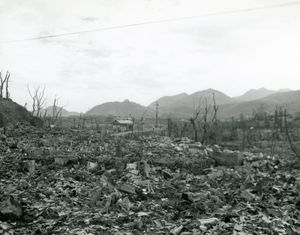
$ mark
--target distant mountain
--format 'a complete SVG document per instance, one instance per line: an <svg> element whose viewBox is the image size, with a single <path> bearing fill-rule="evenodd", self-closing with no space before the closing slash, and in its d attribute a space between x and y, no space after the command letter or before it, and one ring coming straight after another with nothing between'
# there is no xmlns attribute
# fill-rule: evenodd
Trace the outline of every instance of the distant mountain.
<svg viewBox="0 0 300 235"><path fill-rule="evenodd" d="M296 91L282 92L277 92L264 98L251 101L237 103L227 104L220 106L219 111L220 117L225 118L235 117L240 116L241 113L245 115L251 115L254 109L262 108L265 112L274 113L276 106L281 106L287 109L289 113L295 113L300 111L300 90Z"/></svg>
<svg viewBox="0 0 300 235"><path fill-rule="evenodd" d="M109 102L105 103L95 106L91 109L85 113L87 115L108 116L112 116L129 117L127 116L139 117L144 116L144 117L153 115L153 111L142 105L132 102L128 100L124 100L123 102Z"/></svg>
<svg viewBox="0 0 300 235"><path fill-rule="evenodd" d="M206 102L205 101L206 99L208 103L211 104L213 103L213 97L215 97L215 100L217 104L225 104L230 102L231 100L231 98L225 94L217 90L211 89L206 89L208 90L204 90L193 93L180 101L180 105L186 105L194 108L194 106L196 106L200 103Z"/></svg>
<svg viewBox="0 0 300 235"><path fill-rule="evenodd" d="M213 96L215 96L215 100L218 105L230 103L231 102L231 98L225 94L219 91L212 89L208 89L206 90L200 91L193 93L189 95L183 93L176 96L167 97L163 97L157 100L159 104L160 110L164 115L173 115L184 116L189 115L194 112L197 108L207 102L207 104L213 104ZM153 108L155 102L148 106Z"/></svg>
<svg viewBox="0 0 300 235"><path fill-rule="evenodd" d="M285 89L280 89L276 92L287 92L294 91L288 88L283 88Z"/></svg>
<svg viewBox="0 0 300 235"><path fill-rule="evenodd" d="M260 89L254 89L247 92L242 96L232 98L221 92L213 89L209 89L193 93L189 95L185 93L172 96L164 96L152 103L147 107L141 105L127 100L120 102L110 102L98 105L89 110L86 115L116 116L125 117L131 116L136 117L155 117L156 101L159 105L159 118L165 118L169 116L176 118L186 118L191 116L198 107L204 108L206 101L208 105L213 105L213 96L215 97L216 103L219 107L218 116L221 119L225 119L233 117L238 117L241 113L245 115L252 115L254 109L262 108L268 112L274 112L276 106L283 106L287 108L290 113L300 112L300 91L291 91L287 89L276 91L274 91L262 88Z"/></svg>
<svg viewBox="0 0 300 235"><path fill-rule="evenodd" d="M296 90L298 91L280 92L278 92L272 95L266 97L262 99L262 101L274 104L281 105L292 108L293 107L297 104L299 108L300 106L300 90Z"/></svg>
<svg viewBox="0 0 300 235"><path fill-rule="evenodd" d="M152 103L148 106L149 108L154 110L156 107L156 103L160 104L159 105L159 109L165 112L167 111L169 106L176 104L176 103L184 98L185 98L189 95L186 93L182 93L172 96L165 96L161 98Z"/></svg>
<svg viewBox="0 0 300 235"><path fill-rule="evenodd" d="M248 91L241 96L235 97L232 99L236 102L242 102L255 100L263 98L275 93L277 92L273 90L269 90L265 88L261 88L259 89L252 89Z"/></svg>
<svg viewBox="0 0 300 235"><path fill-rule="evenodd" d="M290 89L282 89L275 91L277 90L270 90L265 88L261 88L259 89L252 89L248 91L241 96L235 97L231 99L235 102L243 102L256 100L261 99L268 96L277 93L293 91Z"/></svg>
<svg viewBox="0 0 300 235"><path fill-rule="evenodd" d="M67 110L64 108L62 108L62 116L65 117L76 116L80 115L80 113L76 112L72 112ZM47 115L48 116L52 116L53 114L53 106L49 106L45 109L47 112L46 116ZM57 107L57 112L60 108L62 107Z"/></svg>

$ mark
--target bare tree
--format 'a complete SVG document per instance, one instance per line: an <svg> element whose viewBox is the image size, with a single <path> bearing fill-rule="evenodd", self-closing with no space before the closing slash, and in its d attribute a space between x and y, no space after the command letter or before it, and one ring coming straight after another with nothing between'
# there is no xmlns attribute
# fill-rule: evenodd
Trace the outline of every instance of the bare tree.
<svg viewBox="0 0 300 235"><path fill-rule="evenodd" d="M271 153L269 154L274 155L275 151L275 147L276 147L279 136L278 135L278 131L279 125L278 118L279 108L277 105L274 113L274 119L271 136L271 151L270 149ZM280 109L281 111L281 106Z"/></svg>
<svg viewBox="0 0 300 235"><path fill-rule="evenodd" d="M209 100L205 99L204 106L203 123L203 127L202 125L203 131L202 140L202 144L207 143L208 133L208 116L210 109L210 104L209 106L208 101Z"/></svg>
<svg viewBox="0 0 300 235"><path fill-rule="evenodd" d="M231 118L230 133L230 138L231 140L235 140L238 139L237 126L235 120L235 118L233 117Z"/></svg>
<svg viewBox="0 0 300 235"><path fill-rule="evenodd" d="M45 120L48 115L48 109L45 109L44 112L43 117Z"/></svg>
<svg viewBox="0 0 300 235"><path fill-rule="evenodd" d="M242 149L246 148L245 147L246 141L246 134L247 136L246 131L246 123L244 117L244 116L241 112L240 117L240 127L242 130Z"/></svg>
<svg viewBox="0 0 300 235"><path fill-rule="evenodd" d="M133 116L132 118L132 135L134 132L135 122L135 118Z"/></svg>
<svg viewBox="0 0 300 235"><path fill-rule="evenodd" d="M74 112L73 119L73 127L75 130L76 126L76 116Z"/></svg>
<svg viewBox="0 0 300 235"><path fill-rule="evenodd" d="M45 90L45 86L41 87L42 86L39 86L33 89L33 93L31 90L29 86L27 86L28 91L30 96L32 100L32 114L38 117L42 117L42 111L44 108L46 103Z"/></svg>
<svg viewBox="0 0 300 235"><path fill-rule="evenodd" d="M4 80L2 76L2 71L0 71L0 98L3 98L3 87L5 82L5 78Z"/></svg>
<svg viewBox="0 0 300 235"><path fill-rule="evenodd" d="M58 119L62 117L62 111L64 106L61 106L61 108L58 104L59 99L56 95L53 101L52 110L52 112L50 120L51 123L49 124L53 125L57 123Z"/></svg>
<svg viewBox="0 0 300 235"><path fill-rule="evenodd" d="M220 134L219 131L219 122L217 114L219 109L219 107L216 102L215 95L215 93L213 93L213 114L212 121L214 133L214 140L217 144L218 143Z"/></svg>
<svg viewBox="0 0 300 235"><path fill-rule="evenodd" d="M6 96L7 100L9 98L9 94L8 87L10 75L9 71L7 71L4 78L2 76L2 72L0 72L0 98L4 98L5 96L3 90L5 86Z"/></svg>
<svg viewBox="0 0 300 235"><path fill-rule="evenodd" d="M78 118L78 124L77 128L80 129L81 129L82 125L82 121L83 119L82 114L81 112Z"/></svg>
<svg viewBox="0 0 300 235"><path fill-rule="evenodd" d="M78 118L78 128L80 129L84 129L85 128L86 116L85 118L84 114L80 113L79 117Z"/></svg>
<svg viewBox="0 0 300 235"><path fill-rule="evenodd" d="M9 99L10 97L10 95L8 89L9 85L8 87L9 82L10 74L7 70L6 77L6 99Z"/></svg>
<svg viewBox="0 0 300 235"><path fill-rule="evenodd" d="M284 111L284 123L286 135L290 148L295 155L299 158L300 158L300 154L298 149L294 143L289 131L287 118L288 114L286 108Z"/></svg>
<svg viewBox="0 0 300 235"><path fill-rule="evenodd" d="M173 128L172 121L171 117L168 117L167 122L167 126L168 136L171 136L172 132L172 126Z"/></svg>
<svg viewBox="0 0 300 235"><path fill-rule="evenodd" d="M197 118L198 119L200 112L201 108L200 104L201 104L199 101L198 108L195 109L194 107L195 112L194 110L194 115L189 119L193 129L194 133L194 141L197 142L198 140L198 131L196 123Z"/></svg>

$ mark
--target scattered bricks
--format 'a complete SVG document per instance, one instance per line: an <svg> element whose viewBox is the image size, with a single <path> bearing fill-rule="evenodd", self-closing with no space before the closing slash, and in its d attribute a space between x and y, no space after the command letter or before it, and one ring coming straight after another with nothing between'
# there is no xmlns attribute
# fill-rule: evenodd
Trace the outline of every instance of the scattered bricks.
<svg viewBox="0 0 300 235"><path fill-rule="evenodd" d="M243 165L244 156L243 153L239 152L234 152L229 150L225 150L222 152L213 152L211 155L211 156L215 161L217 165L230 167Z"/></svg>
<svg viewBox="0 0 300 235"><path fill-rule="evenodd" d="M136 191L134 186L130 184L126 183L123 184L119 187L118 188L119 191L124 192L130 194L136 194Z"/></svg>
<svg viewBox="0 0 300 235"><path fill-rule="evenodd" d="M96 162L97 163L92 162L88 162L87 165L87 169L90 171L95 171L98 167L98 163Z"/></svg>
<svg viewBox="0 0 300 235"><path fill-rule="evenodd" d="M126 169L131 170L136 170L137 168L137 164L138 166L137 162L133 162L135 163L129 163L126 165Z"/></svg>
<svg viewBox="0 0 300 235"><path fill-rule="evenodd" d="M199 220L200 224L206 227L210 227L217 224L218 222L219 224L219 219L217 218L209 218L207 219L201 219Z"/></svg>
<svg viewBox="0 0 300 235"><path fill-rule="evenodd" d="M36 164L35 160L28 160L27 163L27 167L30 174L34 174L36 169Z"/></svg>
<svg viewBox="0 0 300 235"><path fill-rule="evenodd" d="M55 157L55 164L57 164L61 166L65 166L69 161L69 159L64 157Z"/></svg>
<svg viewBox="0 0 300 235"><path fill-rule="evenodd" d="M16 200L11 196L10 195L7 199L0 204L0 219L4 221L13 220L18 220L22 217L23 213L23 211L18 201Z"/></svg>

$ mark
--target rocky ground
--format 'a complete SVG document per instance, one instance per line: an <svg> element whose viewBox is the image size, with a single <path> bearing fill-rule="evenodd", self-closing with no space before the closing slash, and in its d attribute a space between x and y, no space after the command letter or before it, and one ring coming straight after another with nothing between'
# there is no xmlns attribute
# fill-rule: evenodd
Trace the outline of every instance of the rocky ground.
<svg viewBox="0 0 300 235"><path fill-rule="evenodd" d="M85 235L108 234L179 234L183 235L196 234L300 234L300 167L299 160L287 155L271 157L263 153L257 153L233 151L216 146L203 146L188 139L173 139L166 137L110 137L94 131L58 130L35 129L27 126L9 130L0 136L0 234L72 234Z"/></svg>

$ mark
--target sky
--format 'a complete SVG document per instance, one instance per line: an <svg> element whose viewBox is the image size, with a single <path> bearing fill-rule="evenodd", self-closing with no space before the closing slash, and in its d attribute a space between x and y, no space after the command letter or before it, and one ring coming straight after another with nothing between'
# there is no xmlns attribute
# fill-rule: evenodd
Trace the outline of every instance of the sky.
<svg viewBox="0 0 300 235"><path fill-rule="evenodd" d="M72 111L85 112L94 106L105 102L130 100L147 106L160 97L184 92L189 93L210 88L218 89L230 96L238 96L250 89L264 87L271 89L291 88L295 90L300 88L300 4L285 7L222 15L204 16L209 13L222 12L238 9L259 7L290 2L286 0L213 0L207 1L197 0L47 0L0 0L0 70L4 71L9 70L11 74L11 98L21 104L30 103L27 87L45 86L48 104L50 105L55 96L59 97L59 103ZM184 20L108 30L35 40L12 42L18 40L48 35L90 30L100 28L190 16L202 16Z"/></svg>

